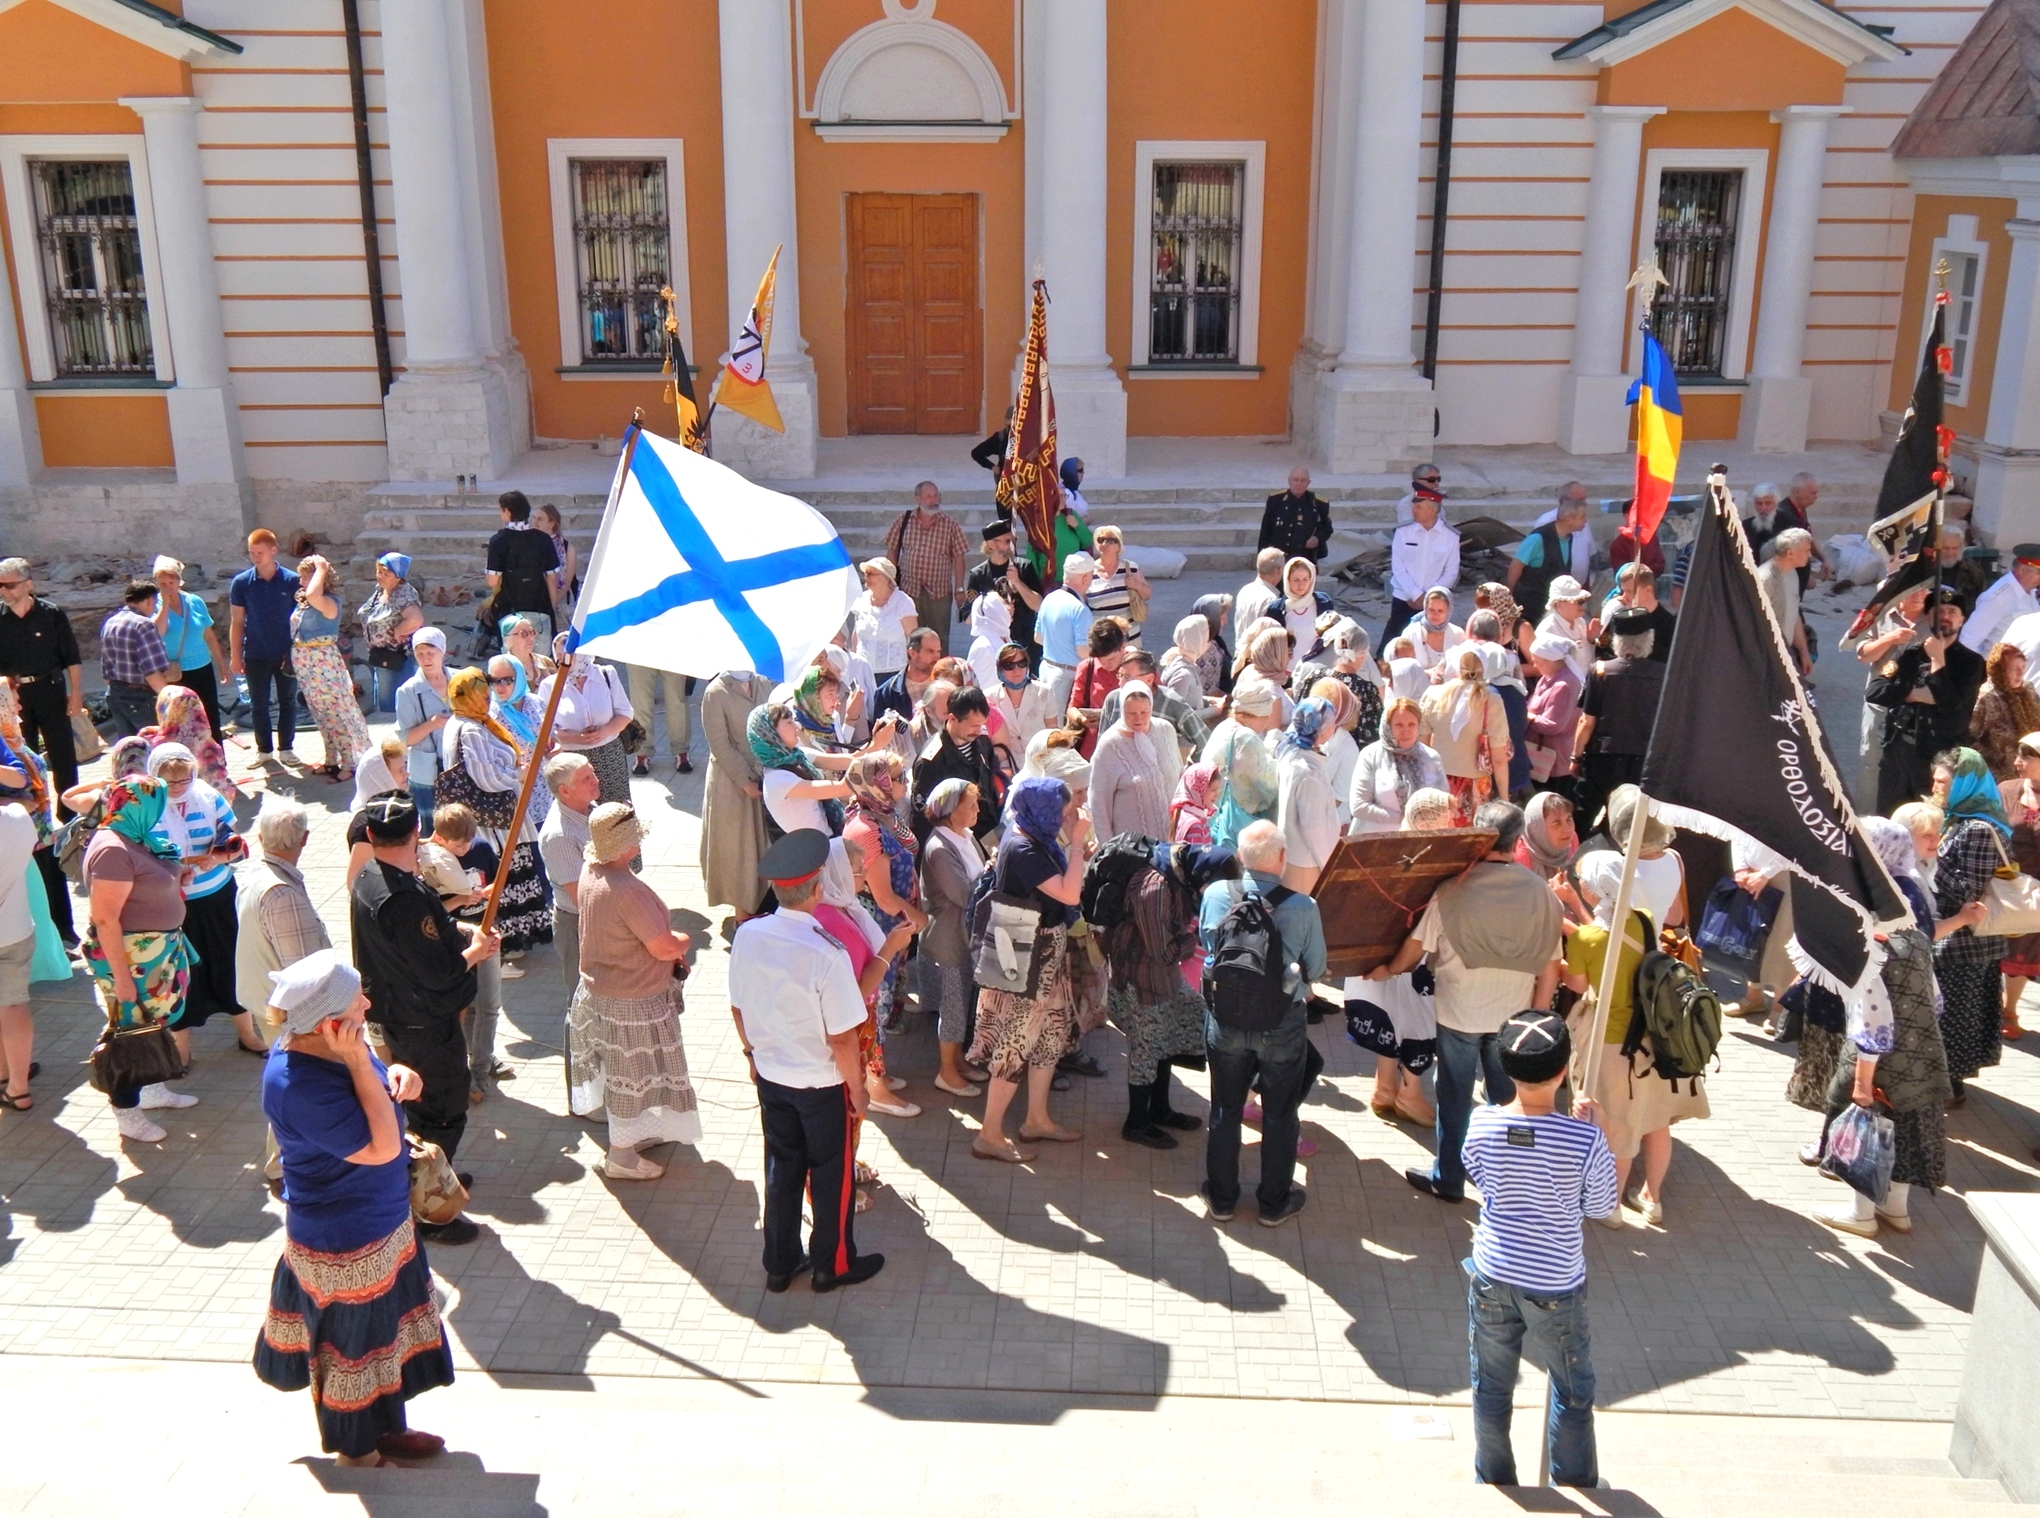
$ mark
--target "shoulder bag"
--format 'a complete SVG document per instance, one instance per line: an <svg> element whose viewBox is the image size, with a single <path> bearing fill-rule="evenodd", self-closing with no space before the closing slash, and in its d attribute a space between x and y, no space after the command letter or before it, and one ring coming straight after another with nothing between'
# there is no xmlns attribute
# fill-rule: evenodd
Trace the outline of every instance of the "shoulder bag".
<svg viewBox="0 0 2040 1518"><path fill-rule="evenodd" d="M430 1225L442 1225L460 1217L469 1202L469 1194L440 1146L407 1133L410 1204L415 1220Z"/></svg>
<svg viewBox="0 0 2040 1518"><path fill-rule="evenodd" d="M1135 589L1131 583L1131 576L1138 572L1138 566L1128 562L1122 566L1130 581L1127 585L1128 605L1126 614L1130 622L1137 626L1147 622L1149 611L1149 599Z"/></svg>
<svg viewBox="0 0 2040 1518"><path fill-rule="evenodd" d="M626 754L634 755L645 749L650 738L649 725L634 713L616 738ZM610 665L598 664L614 704L620 697L627 703L627 696L619 690L618 676Z"/></svg>
<svg viewBox="0 0 2040 1518"><path fill-rule="evenodd" d="M1988 937L2001 936L2014 938L2040 932L2040 881L2019 872L2006 853L2001 836L1993 826L1992 835L2004 865L1986 885L1982 899L1986 908L1985 919L1974 930L1977 936Z"/></svg>
<svg viewBox="0 0 2040 1518"><path fill-rule="evenodd" d="M451 753L444 758L435 787L435 803L457 802L467 807L483 827L506 831L514 819L516 798L513 792L486 790L480 787L467 770L456 738Z"/></svg>
<svg viewBox="0 0 2040 1518"><path fill-rule="evenodd" d="M973 980L977 986L1026 998L1037 994L1042 963L1035 952L1040 923L1040 909L1032 899L1018 897L1002 892L1003 869L996 864L983 873L993 882L990 888L977 893L970 909L970 956Z"/></svg>

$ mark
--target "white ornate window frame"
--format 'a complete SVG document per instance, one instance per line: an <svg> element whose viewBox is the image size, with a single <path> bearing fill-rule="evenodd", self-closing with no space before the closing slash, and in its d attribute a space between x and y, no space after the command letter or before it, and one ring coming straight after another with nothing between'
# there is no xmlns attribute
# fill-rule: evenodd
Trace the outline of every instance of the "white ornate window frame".
<svg viewBox="0 0 2040 1518"><path fill-rule="evenodd" d="M895 142L950 143L991 142L1003 138L1018 115L1012 101L1019 95L1019 63L1022 47L1019 0L1015 0L1015 92L1010 99L997 69L983 49L967 32L934 18L935 0L881 0L884 16L852 33L830 56L817 79L812 107L804 105L800 115L813 121L817 135L826 142ZM959 66L976 89L980 109L977 119L877 121L849 119L843 115L842 95L858 67L879 53L899 45L923 46L941 53ZM795 47L798 78L805 80L804 13L801 0L795 0Z"/></svg>
<svg viewBox="0 0 2040 1518"><path fill-rule="evenodd" d="M687 236L683 138L548 138L546 143L560 341L560 378L571 381L645 382L646 370L624 367L613 371L581 363L582 334L573 225L573 190L571 162L578 159L663 160L666 165L671 245L671 273L681 343L692 365L699 366L691 325L690 273Z"/></svg>
<svg viewBox="0 0 2040 1518"><path fill-rule="evenodd" d="M1157 140L1136 142L1133 187L1133 269L1129 368L1143 378L1253 377L1259 366L1258 339L1266 148L1263 140ZM1159 162L1242 162L1245 166L1243 186L1238 357L1233 363L1202 365L1150 364L1149 283L1153 231L1154 169Z"/></svg>
<svg viewBox="0 0 2040 1518"><path fill-rule="evenodd" d="M13 262L28 373L31 384L62 384L66 393L126 393L133 383L59 380L48 318L48 298L39 251L35 205L27 168L29 160L127 161L134 191L156 383L173 384L175 372L151 190L144 136L140 134L0 135L0 188L12 237Z"/></svg>
<svg viewBox="0 0 2040 1518"><path fill-rule="evenodd" d="M1668 170L1743 171L1743 181L1731 278L1730 314L1720 382L1697 377L1680 381L1700 389L1709 383L1740 383L1747 377L1758 264L1768 224L1765 195L1771 154L1769 149L1701 148L1656 148L1647 150L1633 250L1639 260L1653 250L1662 176ZM1638 357L1634 332L1627 337L1626 362L1633 365Z"/></svg>
<svg viewBox="0 0 2040 1518"><path fill-rule="evenodd" d="M1968 343L1960 373L1952 371L1944 378L1944 400L1949 405L1967 406L1968 383L1976 371L1977 345L1980 332L1990 248L1980 235L1977 215L1957 213L1949 215L1944 233L1934 240L1927 268L1928 274L1925 308L1923 312L1920 341L1923 346L1933 321L1935 284L1933 271L1944 255L1951 254L1976 260L1976 292L1973 298ZM1956 305L1962 298L1951 281L1950 300L1949 345L1952 349Z"/></svg>

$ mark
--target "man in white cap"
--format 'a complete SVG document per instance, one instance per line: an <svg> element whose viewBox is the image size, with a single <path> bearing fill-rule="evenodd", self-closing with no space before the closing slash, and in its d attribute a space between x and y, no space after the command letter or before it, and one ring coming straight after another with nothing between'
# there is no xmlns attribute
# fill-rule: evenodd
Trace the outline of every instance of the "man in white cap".
<svg viewBox="0 0 2040 1518"><path fill-rule="evenodd" d="M446 637L436 625L419 629L410 640L417 673L398 687L395 699L396 724L407 746L407 771L409 788L422 820L429 824L435 805L435 788L441 760L441 735L451 713L447 702Z"/></svg>
<svg viewBox="0 0 2040 1518"><path fill-rule="evenodd" d="M1397 528L1392 540L1389 582L1391 605L1382 636L1384 645L1421 613L1423 598L1429 587L1442 586L1450 590L1458 580L1461 566L1459 534L1442 518L1442 498L1435 493L1419 491L1412 501L1413 521Z"/></svg>
<svg viewBox="0 0 2040 1518"><path fill-rule="evenodd" d="M1062 584L1043 598L1036 620L1036 636L1042 647L1042 679L1048 691L1047 711L1059 719L1066 709L1078 665L1083 659L1094 617L1085 598L1097 565L1090 555L1080 551L1071 553L1064 561Z"/></svg>
<svg viewBox="0 0 2040 1518"><path fill-rule="evenodd" d="M766 1150L763 1262L768 1292L785 1292L798 1271L807 1268L818 1293L869 1280L884 1266L883 1254L858 1254L854 1240L853 1137L869 1103L857 1041L867 1013L848 953L824 931L810 911L821 895L821 873L829 855L829 839L820 831L801 829L788 833L767 852L758 873L773 886L780 910L740 924L733 939L728 978L732 1015L757 1088ZM810 1200L814 1222L806 1253L799 1242L803 1192Z"/></svg>

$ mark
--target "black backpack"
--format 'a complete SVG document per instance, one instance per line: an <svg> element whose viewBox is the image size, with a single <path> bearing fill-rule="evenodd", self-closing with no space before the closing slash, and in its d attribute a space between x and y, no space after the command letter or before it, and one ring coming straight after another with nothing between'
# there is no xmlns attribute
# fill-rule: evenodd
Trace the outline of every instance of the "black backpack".
<svg viewBox="0 0 2040 1518"><path fill-rule="evenodd" d="M1080 913L1095 929L1111 929L1127 919L1127 896L1130 885L1141 870L1152 866L1155 841L1143 835L1130 831L1113 836L1087 864L1079 902Z"/></svg>
<svg viewBox="0 0 2040 1518"><path fill-rule="evenodd" d="M1273 910L1294 892L1280 885L1264 895L1244 894L1219 924L1206 975L1206 1001L1215 1021L1224 1027L1246 1033L1268 1032L1278 1026L1293 1004L1284 984L1289 963Z"/></svg>

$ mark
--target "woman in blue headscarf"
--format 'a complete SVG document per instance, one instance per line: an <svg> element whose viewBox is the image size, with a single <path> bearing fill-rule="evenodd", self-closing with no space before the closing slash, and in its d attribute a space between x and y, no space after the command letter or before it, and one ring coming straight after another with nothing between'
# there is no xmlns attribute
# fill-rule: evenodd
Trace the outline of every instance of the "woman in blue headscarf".
<svg viewBox="0 0 2040 1518"><path fill-rule="evenodd" d="M372 710L393 712L397 688L418 672L410 650L410 638L427 624L418 590L407 581L411 558L394 550L377 558L375 571L376 589L357 610L367 638L372 681Z"/></svg>
<svg viewBox="0 0 2040 1518"><path fill-rule="evenodd" d="M1048 1112L1048 1097L1057 1064L1075 1041L1066 938L1080 895L1090 838L1089 819L1064 782L1042 776L1020 780L1008 795L1007 814L1011 824L994 861L994 903L1034 908L1037 914L1029 977L1031 992L983 990L970 1062L991 1072L984 1121L971 1153L980 1158L1018 1164L1035 1157L1005 1134L1003 1120L1025 1070L1028 1084L1027 1112L1019 1130L1022 1140L1071 1143L1082 1136L1055 1123Z"/></svg>
<svg viewBox="0 0 2040 1518"><path fill-rule="evenodd" d="M1960 918L1964 925L1935 944L1936 975L1945 1001L1941 1024L1955 1108L1965 1103L1964 1082L1982 1068L1998 1064L2001 1055L2002 965L2011 941L2002 935L1979 936L1983 897L1997 870L2007 864L2011 830L1995 780L1978 751L1965 747L1955 751L1934 880L1935 910L1941 920Z"/></svg>
<svg viewBox="0 0 2040 1518"><path fill-rule="evenodd" d="M1310 893L1337 843L1341 832L1337 806L1327 774L1322 748L1336 730L1332 703L1318 696L1299 701L1277 747L1278 785L1277 822L1283 834L1287 856L1281 882L1294 892Z"/></svg>

